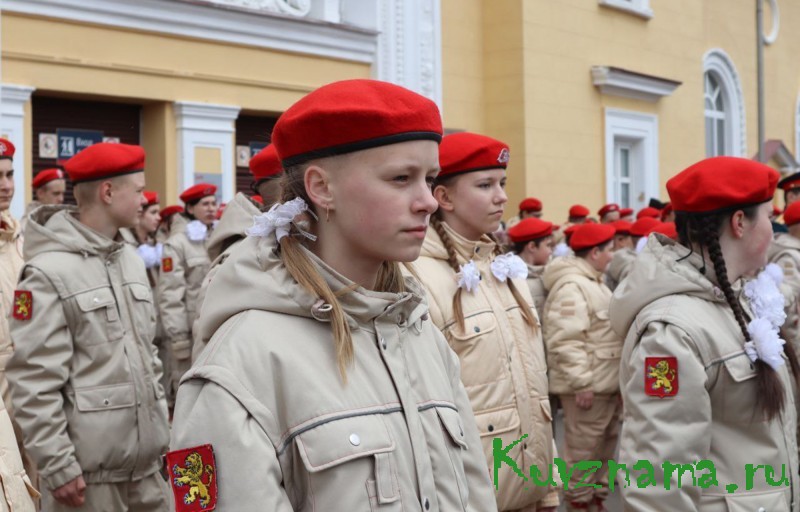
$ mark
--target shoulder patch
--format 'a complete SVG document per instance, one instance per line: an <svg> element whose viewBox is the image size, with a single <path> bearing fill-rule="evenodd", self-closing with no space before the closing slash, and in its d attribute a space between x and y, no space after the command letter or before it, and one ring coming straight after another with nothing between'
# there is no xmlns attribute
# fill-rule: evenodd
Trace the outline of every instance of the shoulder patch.
<svg viewBox="0 0 800 512"><path fill-rule="evenodd" d="M217 501L217 473L212 445L208 444L190 448L168 452L166 456L166 464L168 472L170 485L174 497L176 512L208 512L216 509Z"/></svg>
<svg viewBox="0 0 800 512"><path fill-rule="evenodd" d="M173 270L173 261L171 257L165 257L163 258L162 259L162 272L172 272Z"/></svg>
<svg viewBox="0 0 800 512"><path fill-rule="evenodd" d="M679 378L677 357L646 357L644 366L645 388L646 395L662 398L676 396L679 388Z"/></svg>
<svg viewBox="0 0 800 512"><path fill-rule="evenodd" d="M24 290L15 290L14 294L13 317L18 320L26 321L32 319L33 307L33 299L32 292Z"/></svg>

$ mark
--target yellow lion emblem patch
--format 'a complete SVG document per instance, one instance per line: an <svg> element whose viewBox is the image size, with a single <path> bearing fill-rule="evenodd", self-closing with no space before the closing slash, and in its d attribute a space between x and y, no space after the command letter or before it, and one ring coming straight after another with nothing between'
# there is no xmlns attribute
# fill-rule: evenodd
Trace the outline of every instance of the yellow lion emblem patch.
<svg viewBox="0 0 800 512"><path fill-rule="evenodd" d="M210 445L203 446L177 452L171 452L167 455L167 459L173 491L176 499L176 511L181 512L207 511L214 510L216 503L215 469L213 453Z"/></svg>
<svg viewBox="0 0 800 512"><path fill-rule="evenodd" d="M645 394L660 397L675 396L678 391L678 366L677 359L673 357L661 357L655 358L647 357L645 364L646 371L645 376Z"/></svg>

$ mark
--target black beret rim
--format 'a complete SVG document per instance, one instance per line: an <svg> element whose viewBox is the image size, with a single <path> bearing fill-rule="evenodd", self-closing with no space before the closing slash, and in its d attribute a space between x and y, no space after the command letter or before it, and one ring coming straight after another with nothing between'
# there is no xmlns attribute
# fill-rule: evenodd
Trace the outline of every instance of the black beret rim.
<svg viewBox="0 0 800 512"><path fill-rule="evenodd" d="M314 150L280 159L284 169L296 165L315 159L341 155L354 152L402 142L417 140L431 140L441 144L442 134L437 132L421 131L415 131L413 132L406 132L347 143Z"/></svg>
<svg viewBox="0 0 800 512"><path fill-rule="evenodd" d="M108 179L120 176L132 174L140 172L144 172L143 168L138 169L122 171L110 174L100 177L85 178L77 180L71 179L74 185L75 184L83 183Z"/></svg>

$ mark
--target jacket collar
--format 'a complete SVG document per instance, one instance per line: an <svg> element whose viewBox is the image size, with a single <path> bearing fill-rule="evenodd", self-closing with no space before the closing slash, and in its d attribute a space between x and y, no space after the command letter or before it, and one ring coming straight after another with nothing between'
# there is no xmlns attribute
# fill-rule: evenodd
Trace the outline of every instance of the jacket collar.
<svg viewBox="0 0 800 512"><path fill-rule="evenodd" d="M471 260L480 261L489 261L493 259L496 244L488 235L483 235L480 240L476 241L468 240L456 232L445 222L441 221L441 224L451 241L455 250L459 263L463 264ZM447 251L441 238L435 230L430 229L423 245L423 254L429 256L439 259L448 259Z"/></svg>

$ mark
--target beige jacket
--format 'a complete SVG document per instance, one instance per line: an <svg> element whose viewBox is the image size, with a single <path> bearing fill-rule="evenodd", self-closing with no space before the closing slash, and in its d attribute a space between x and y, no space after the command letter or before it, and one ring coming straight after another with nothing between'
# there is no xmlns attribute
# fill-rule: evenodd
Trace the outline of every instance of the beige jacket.
<svg viewBox="0 0 800 512"><path fill-rule="evenodd" d="M782 288L785 298L785 310L787 317L782 328L783 339L792 343L796 352L800 355L800 240L787 233L777 233L768 253L768 260L780 266L784 274L784 279Z"/></svg>
<svg viewBox="0 0 800 512"><path fill-rule="evenodd" d="M50 489L55 489L82 474L88 483L132 481L150 475L159 469L168 438L167 413L163 390L160 384L161 366L152 343L155 321L152 295L142 263L134 250L124 243L110 240L80 223L73 208L58 206L43 206L30 217L24 248L26 262L18 288L32 294L32 312L29 320L11 319L11 333L15 348L8 370L16 419L24 433L26 449L37 463L44 484Z"/></svg>
<svg viewBox="0 0 800 512"><path fill-rule="evenodd" d="M619 392L618 371L623 338L613 331L610 324L608 310L611 292L603 282L603 275L592 268L584 259L576 257L557 258L546 268L543 278L548 294L543 321L547 352L551 392L555 394L570 394L590 390L595 393L606 394Z"/></svg>
<svg viewBox="0 0 800 512"><path fill-rule="evenodd" d="M629 273L637 255L635 249L625 248L615 252L611 261L609 264L605 274L605 282L609 289L613 292L619 284Z"/></svg>
<svg viewBox="0 0 800 512"><path fill-rule="evenodd" d="M529 466L549 467L554 457L551 417L544 350L540 326L533 330L525 323L519 307L507 285L498 281L491 273L490 265L494 258L495 244L487 236L479 242L470 242L443 224L455 244L460 264L473 260L483 277L477 290L462 293L462 304L466 328L463 332L456 323L452 305L457 286L455 274L447 262L447 252L438 234L431 228L424 242L420 258L410 266L426 287L432 322L441 330L461 362L461 377L473 407L488 467L492 470L494 463L492 448L494 439L500 438L503 448L527 434L526 438L507 453L526 476ZM536 487L515 474L511 466L501 463L498 478L497 502L499 510L516 510L538 503L543 506L558 506L557 494L545 487ZM531 302L526 283L519 279L515 284L520 293Z"/></svg>
<svg viewBox="0 0 800 512"><path fill-rule="evenodd" d="M696 253L685 260L687 249L660 235L653 235L648 241L628 279L615 291L610 310L614 329L621 335L626 335L620 378L625 407L619 458L631 468L639 460L652 461L658 485L640 489L634 484L621 491L626 510L663 510L716 512L762 510L778 511L799 510L795 388L786 363L777 369L789 396L783 416L767 422L759 416L756 372L744 350L744 338L721 291L709 278L701 274L702 260ZM661 462L692 464L702 460L713 461L719 485L705 489L691 484L691 476L684 475L682 489L677 489L675 475L669 492L664 488ZM663 398L645 394L646 357L675 357L677 366L677 395ZM746 489L746 464L770 465L778 473L772 477L779 481L783 465L788 485L767 486L763 469L753 477L753 489ZM739 485L733 495L726 492L726 484ZM709 470L699 470L697 475L709 475Z"/></svg>
<svg viewBox="0 0 800 512"><path fill-rule="evenodd" d="M171 261L171 271L163 262L157 289L158 304L166 338L170 341L173 359L180 361L188 361L191 355L192 325L195 319L201 285L211 263L206 249L206 240L192 241L187 236L188 222L181 222L177 219L172 223L170 236L163 246L162 262ZM186 221L186 217L177 213L176 216Z"/></svg>
<svg viewBox="0 0 800 512"><path fill-rule="evenodd" d="M8 320L13 309L14 295L23 261L22 255L23 239L20 233L20 224L10 215L9 211L0 212L0 395L5 403L11 404L8 382L6 374L6 368L13 351L13 347L9 330Z"/></svg>
<svg viewBox="0 0 800 512"><path fill-rule="evenodd" d="M244 194L240 192L235 195L233 200L227 205L219 222L210 236L207 244L209 257L212 261L209 269L202 283L197 302L197 310L201 311L208 287L218 268L230 255L234 247L240 243L246 236L245 231L253 225L253 218L261 213L257 205ZM199 327L199 317L195 317L192 333L193 337L192 356L192 361L196 360L210 339L201 337Z"/></svg>
<svg viewBox="0 0 800 512"><path fill-rule="evenodd" d="M544 311L544 306L547 296L547 291L544 286L542 278L545 268L545 266L540 266L528 265L528 272L527 283L537 314L538 318L542 318Z"/></svg>
<svg viewBox="0 0 800 512"><path fill-rule="evenodd" d="M496 511L490 482L469 402L459 379L459 363L429 319L416 282L408 281L411 292L396 294L370 292L358 287L340 297L352 331L355 361L348 369L346 384L340 376L325 306L294 282L275 253L275 238L248 238L236 247L211 281L201 315L200 330L212 341L182 380L175 410L171 446L173 450L211 443L214 449L219 490L218 511L359 511L363 510ZM310 255L335 292L353 284Z"/></svg>

